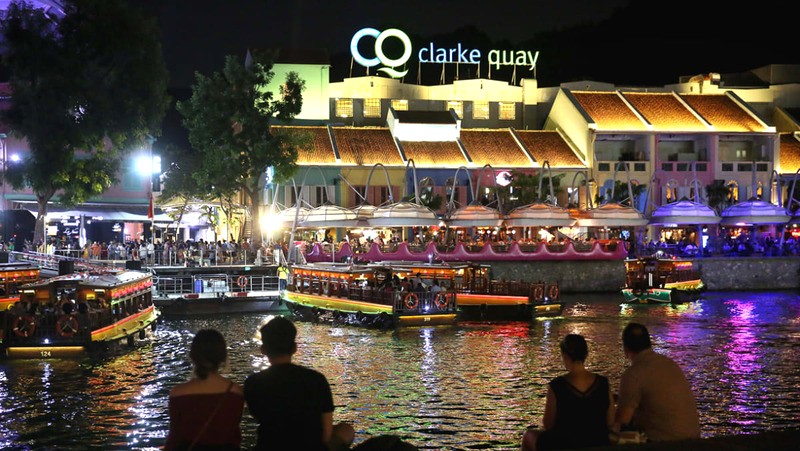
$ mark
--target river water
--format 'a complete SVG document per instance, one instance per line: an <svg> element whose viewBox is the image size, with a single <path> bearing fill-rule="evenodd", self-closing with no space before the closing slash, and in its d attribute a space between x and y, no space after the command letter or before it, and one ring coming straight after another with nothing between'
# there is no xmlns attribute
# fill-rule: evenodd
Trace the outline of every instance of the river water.
<svg viewBox="0 0 800 451"><path fill-rule="evenodd" d="M627 363L621 349L620 333L629 320L643 323L649 327L657 351L670 355L684 368L696 392L704 437L798 427L800 408L800 300L796 292L712 292L697 302L680 306L621 306L619 294L563 295L566 307L562 317L523 322L491 323L461 323L457 326L413 328L389 331L299 323L299 350L294 361L317 368L330 378L336 404L335 421L351 421L357 430L357 442L377 434L398 434L421 449L518 449L520 434L527 425L541 422L547 381L564 371L556 343L567 333L581 333L590 341L588 367L610 378L614 390ZM268 315L238 315L234 316L162 321L153 338L138 342L132 350L74 360L40 360L0 361L0 449L119 450L157 450L163 445L168 427L167 398L170 388L191 375L187 352L193 333L202 328L218 328L230 343L229 363L224 372L239 382L268 364L258 351L257 331ZM255 425L245 411L243 429L245 450L253 445Z"/></svg>

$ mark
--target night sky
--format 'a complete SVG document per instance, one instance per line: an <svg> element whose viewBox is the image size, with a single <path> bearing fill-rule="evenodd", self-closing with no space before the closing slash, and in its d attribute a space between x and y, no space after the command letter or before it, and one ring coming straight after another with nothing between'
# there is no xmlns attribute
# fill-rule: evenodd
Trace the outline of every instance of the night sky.
<svg viewBox="0 0 800 451"><path fill-rule="evenodd" d="M677 82L680 76L712 72L741 72L772 63L788 64L800 62L792 42L783 40L793 28L791 2L763 0L745 8L717 2L667 2L655 0L538 0L498 2L480 1L405 0L400 2L307 0L291 1L239 0L134 0L157 17L163 34L164 54L171 71L171 85L185 87L192 83L195 69L205 74L220 69L227 53L243 57L248 48L272 48L287 47L323 49L330 54L332 79L336 81L347 75L350 58L347 47L354 32L366 26L382 29L395 26L407 32L415 42L433 39L476 45L509 44L521 49L541 51L536 74L541 86L555 86L562 82L577 80L597 80L621 85L656 86Z"/></svg>

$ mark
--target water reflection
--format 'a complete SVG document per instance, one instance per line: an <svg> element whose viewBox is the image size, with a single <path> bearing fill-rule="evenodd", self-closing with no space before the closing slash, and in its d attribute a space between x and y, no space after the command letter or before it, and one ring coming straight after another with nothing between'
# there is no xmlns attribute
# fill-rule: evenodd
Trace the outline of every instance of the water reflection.
<svg viewBox="0 0 800 451"><path fill-rule="evenodd" d="M657 350L671 356L683 366L696 392L705 436L763 431L795 425L800 413L800 373L796 370L800 362L800 302L794 293L710 293L698 302L680 306L621 306L615 295L564 295L567 305L563 316L526 322L462 323L455 327L426 327L387 331L298 323L299 343L296 362L316 368L329 377L337 406L335 420L353 422L360 439L382 433L399 434L422 449L517 449L520 435L526 425L541 422L547 381L564 371L557 344L566 333L581 333L590 343L589 368L609 376L613 388L627 363L621 351L620 334L628 320L642 322L650 329ZM163 444L168 427L167 396L170 388L191 375L187 352L193 333L208 326L222 330L228 341L230 362L223 373L240 382L269 363L260 352L259 327L270 318L263 315L238 316L162 322L154 341L139 342L132 352L81 360L2 361L0 369L0 448L113 449L157 450ZM246 448L255 443L255 424L246 413L243 428Z"/></svg>

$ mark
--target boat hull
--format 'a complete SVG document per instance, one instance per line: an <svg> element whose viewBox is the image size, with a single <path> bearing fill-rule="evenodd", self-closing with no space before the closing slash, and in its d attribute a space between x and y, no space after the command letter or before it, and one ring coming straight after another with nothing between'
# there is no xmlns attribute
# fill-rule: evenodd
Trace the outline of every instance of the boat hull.
<svg viewBox="0 0 800 451"><path fill-rule="evenodd" d="M36 318L38 332L28 337L15 336L13 331L15 319L9 318L3 321L7 328L0 332L3 356L12 359L37 359L79 357L88 353L110 349L121 344L132 345L136 339L142 340L155 330L161 314L157 308L150 306L142 311L102 326L97 326L85 331L80 331L72 336L64 337L54 332L60 319L43 317ZM79 325L83 323L77 319Z"/></svg>
<svg viewBox="0 0 800 451"><path fill-rule="evenodd" d="M203 296L192 293L186 295L155 298L154 303L162 313L165 318L225 314L269 313L280 314L288 311L278 291L273 292L256 294L250 293L237 293L230 295Z"/></svg>
<svg viewBox="0 0 800 451"><path fill-rule="evenodd" d="M412 309L398 308L404 300L401 293L396 293L391 302L380 302L375 300L355 299L300 292L285 290L282 294L283 299L292 314L298 319L307 321L336 323L383 328L390 328L402 326L452 325L456 323L457 316L453 300L449 301L447 306L441 309L435 306L432 298L428 299L423 293L418 294L419 300L416 307ZM455 296L451 292L450 299Z"/></svg>
<svg viewBox="0 0 800 451"><path fill-rule="evenodd" d="M648 288L636 289L626 288L622 290L624 302L630 304L676 304L692 302L698 300L706 289L701 281L695 281L690 284L676 284L672 286L667 285L663 288Z"/></svg>
<svg viewBox="0 0 800 451"><path fill-rule="evenodd" d="M563 309L563 304L548 299L540 302L533 302L526 296L459 293L457 297L457 302L459 309L459 318L467 320L529 320L536 317L560 315Z"/></svg>

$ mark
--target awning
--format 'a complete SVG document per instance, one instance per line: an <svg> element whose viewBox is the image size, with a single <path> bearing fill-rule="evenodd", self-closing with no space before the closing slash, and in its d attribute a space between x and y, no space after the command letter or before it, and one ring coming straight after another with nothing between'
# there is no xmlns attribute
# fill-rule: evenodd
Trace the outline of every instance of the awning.
<svg viewBox="0 0 800 451"><path fill-rule="evenodd" d="M85 209L66 209L63 207L48 205L47 212L47 221L57 221L67 218L78 218L82 216L94 220L101 220L125 222L147 222L151 221L147 214L148 206L123 206L97 205L85 206ZM162 212L159 208L155 208L155 213L154 222L165 223L171 223L176 222L171 218ZM21 206L32 213L35 217L38 213L38 206L34 204L22 204Z"/></svg>

